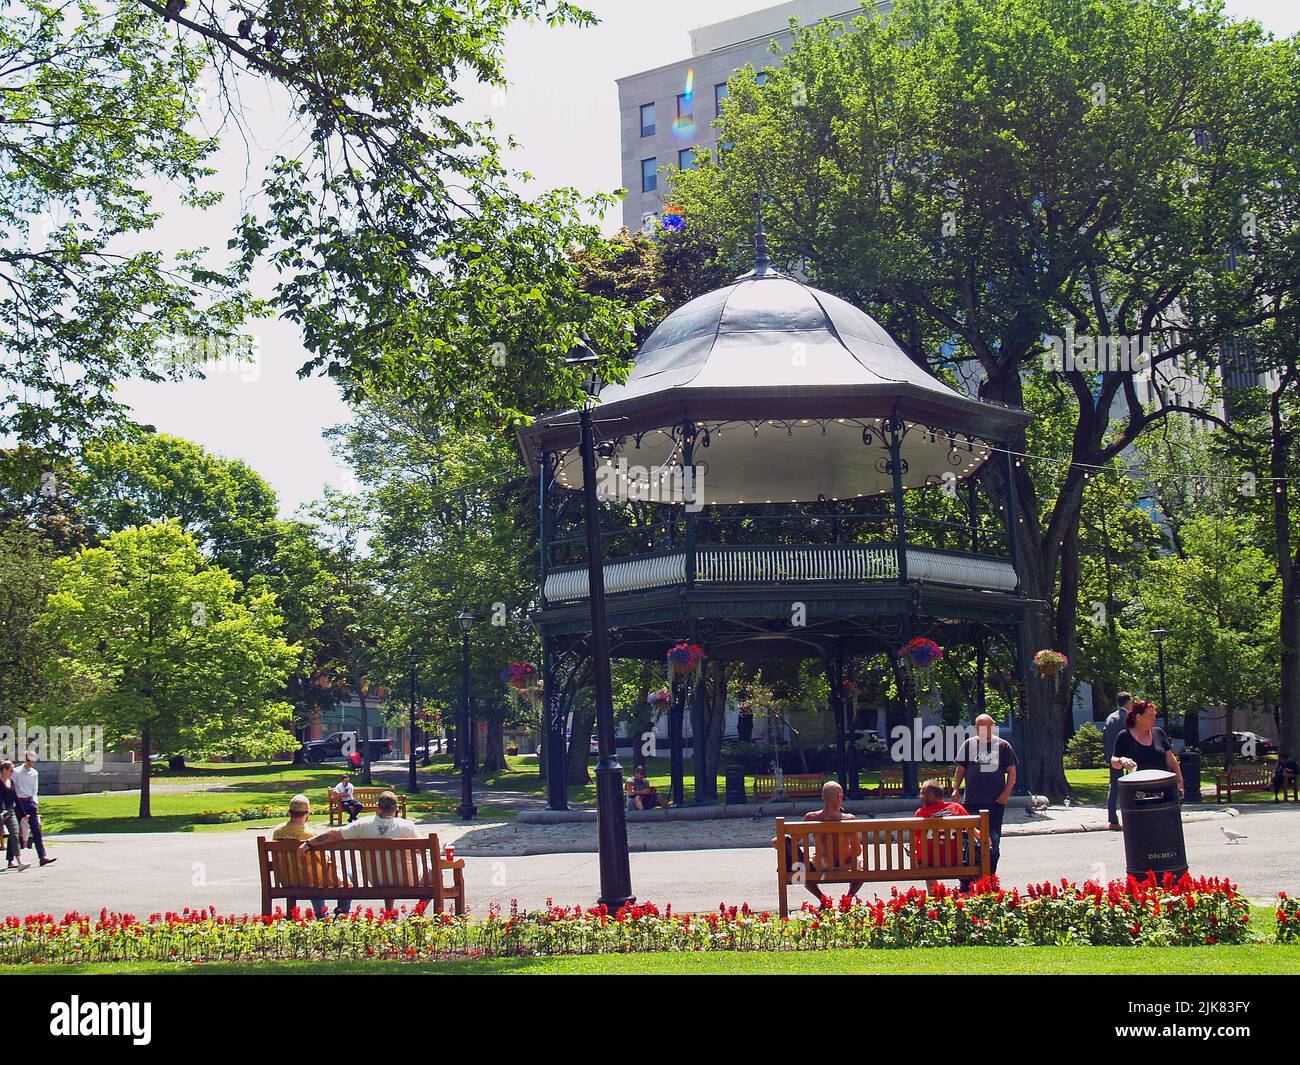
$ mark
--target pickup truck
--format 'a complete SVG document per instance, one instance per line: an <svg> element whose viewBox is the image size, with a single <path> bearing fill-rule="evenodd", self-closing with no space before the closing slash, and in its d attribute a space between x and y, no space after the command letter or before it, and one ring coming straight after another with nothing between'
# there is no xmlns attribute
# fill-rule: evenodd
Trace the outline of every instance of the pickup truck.
<svg viewBox="0 0 1300 1065"><path fill-rule="evenodd" d="M356 732L336 732L328 735L324 739L304 742L295 757L295 761L317 763L329 761L344 761L354 752L361 753L360 742ZM370 739L369 744L369 760L372 762L391 757L393 747L391 739Z"/></svg>

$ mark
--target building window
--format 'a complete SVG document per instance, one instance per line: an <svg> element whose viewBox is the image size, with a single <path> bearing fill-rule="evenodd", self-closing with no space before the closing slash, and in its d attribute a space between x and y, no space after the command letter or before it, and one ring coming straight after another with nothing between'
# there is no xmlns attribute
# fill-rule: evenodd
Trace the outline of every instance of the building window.
<svg viewBox="0 0 1300 1065"><path fill-rule="evenodd" d="M640 121L641 137L647 137L654 136L656 131L655 103L641 104L640 111Z"/></svg>
<svg viewBox="0 0 1300 1065"><path fill-rule="evenodd" d="M694 121L693 110L693 94L689 93L678 94L676 98L677 104L677 117L679 126L692 125Z"/></svg>
<svg viewBox="0 0 1300 1065"><path fill-rule="evenodd" d="M678 153L678 168L682 171L691 170L695 169L696 165L695 154L697 149L694 147L689 148L680 149Z"/></svg>
<svg viewBox="0 0 1300 1065"><path fill-rule="evenodd" d="M641 164L642 174L642 193L654 192L657 188L657 161L654 157L647 159L643 159Z"/></svg>
<svg viewBox="0 0 1300 1065"><path fill-rule="evenodd" d="M720 116L723 102L729 97L729 88L727 82L714 85L715 109L715 113Z"/></svg>

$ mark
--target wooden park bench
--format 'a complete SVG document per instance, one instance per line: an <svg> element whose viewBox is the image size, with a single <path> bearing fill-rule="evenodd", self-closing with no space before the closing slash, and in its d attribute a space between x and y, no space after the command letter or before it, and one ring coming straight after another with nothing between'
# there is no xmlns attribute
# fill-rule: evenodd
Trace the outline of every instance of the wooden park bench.
<svg viewBox="0 0 1300 1065"><path fill-rule="evenodd" d="M975 880L991 875L989 847L976 845L979 840L988 838L988 813L983 811L978 817L910 818L825 822L776 820L776 834L773 843L776 851L780 916L789 915L788 890L791 884L802 888L805 883L879 883L912 880Z"/></svg>
<svg viewBox="0 0 1300 1065"><path fill-rule="evenodd" d="M820 798L825 779L821 774L785 774L783 778L783 793L786 798ZM754 800L769 799L775 794L776 779L774 775L755 775L752 790Z"/></svg>
<svg viewBox="0 0 1300 1065"><path fill-rule="evenodd" d="M257 840L263 915L271 915L273 900L284 899L286 911L310 899L380 900L390 911L398 900L428 900L430 910L441 913L450 900L457 915L465 913L464 860L443 858L436 833L425 838L348 840L302 852L299 841L272 841L260 835ZM452 873L452 883L448 885L442 876L445 869Z"/></svg>
<svg viewBox="0 0 1300 1065"><path fill-rule="evenodd" d="M1272 791L1275 767L1270 764L1253 764L1251 765L1234 765L1216 775L1216 801L1231 801L1233 791L1250 791L1261 790ZM1283 798L1287 789L1295 790L1296 786L1295 778L1283 781Z"/></svg>
<svg viewBox="0 0 1300 1065"><path fill-rule="evenodd" d="M354 788L353 798L362 805L362 814L377 814L377 798L390 788ZM342 825L346 819L346 812L341 805L342 799L330 788L328 792L329 826ZM407 814L406 795L397 794L398 816L405 818Z"/></svg>
<svg viewBox="0 0 1300 1065"><path fill-rule="evenodd" d="M875 791L876 797L900 797L904 796L903 787L903 771L899 769L883 769L881 773L880 782ZM920 773L920 780L933 779L938 781L948 795L952 792L953 784L953 773L951 769L945 770L925 772Z"/></svg>

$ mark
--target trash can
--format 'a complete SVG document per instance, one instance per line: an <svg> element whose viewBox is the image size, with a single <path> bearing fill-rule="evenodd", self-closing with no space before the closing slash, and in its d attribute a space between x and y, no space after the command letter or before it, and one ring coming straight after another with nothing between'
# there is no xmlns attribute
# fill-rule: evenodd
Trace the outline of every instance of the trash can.
<svg viewBox="0 0 1300 1065"><path fill-rule="evenodd" d="M746 803L746 774L743 765L732 764L727 767L725 775L725 805L741 805Z"/></svg>
<svg viewBox="0 0 1300 1065"><path fill-rule="evenodd" d="M1179 757L1183 773L1185 794L1183 802L1202 802L1201 785L1201 755L1198 749L1192 748L1185 748Z"/></svg>
<svg viewBox="0 0 1300 1065"><path fill-rule="evenodd" d="M1158 878L1167 872L1177 877L1188 871L1181 817L1181 804L1175 774L1162 770L1143 770L1127 774L1118 780L1118 803L1124 839L1127 873L1142 880L1150 872L1155 871Z"/></svg>

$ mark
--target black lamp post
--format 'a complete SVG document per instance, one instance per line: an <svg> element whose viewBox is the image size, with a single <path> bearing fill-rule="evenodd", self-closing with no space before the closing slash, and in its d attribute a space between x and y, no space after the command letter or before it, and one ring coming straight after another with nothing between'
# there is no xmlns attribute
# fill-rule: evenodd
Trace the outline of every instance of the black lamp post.
<svg viewBox="0 0 1300 1065"><path fill-rule="evenodd" d="M461 767L461 801L457 811L463 820L472 820L477 813L473 798L473 776L474 762L471 735L470 696L470 652L469 633L477 619L470 611L463 611L455 618L462 637L462 703L457 744Z"/></svg>
<svg viewBox="0 0 1300 1065"><path fill-rule="evenodd" d="M590 402L598 395L600 382L596 372L598 357L587 344L580 344L567 360L570 366L586 371L583 388L589 397L580 410L580 444L583 475L584 518L586 529L588 588L592 629L591 642L599 758L596 768L600 894L598 901L612 912L635 900L632 894L621 767L615 756L611 674L604 592L602 552L596 485L595 445Z"/></svg>
<svg viewBox="0 0 1300 1065"><path fill-rule="evenodd" d="M1163 638L1169 634L1167 629L1157 628L1151 632L1157 643L1158 668L1161 697L1161 715L1164 719L1166 728L1169 724L1168 714L1164 657L1163 652Z"/></svg>
<svg viewBox="0 0 1300 1065"><path fill-rule="evenodd" d="M419 787L417 776L416 743L417 660L413 655L410 664L410 676L408 738L408 793L418 793ZM426 736L426 746L428 741Z"/></svg>

